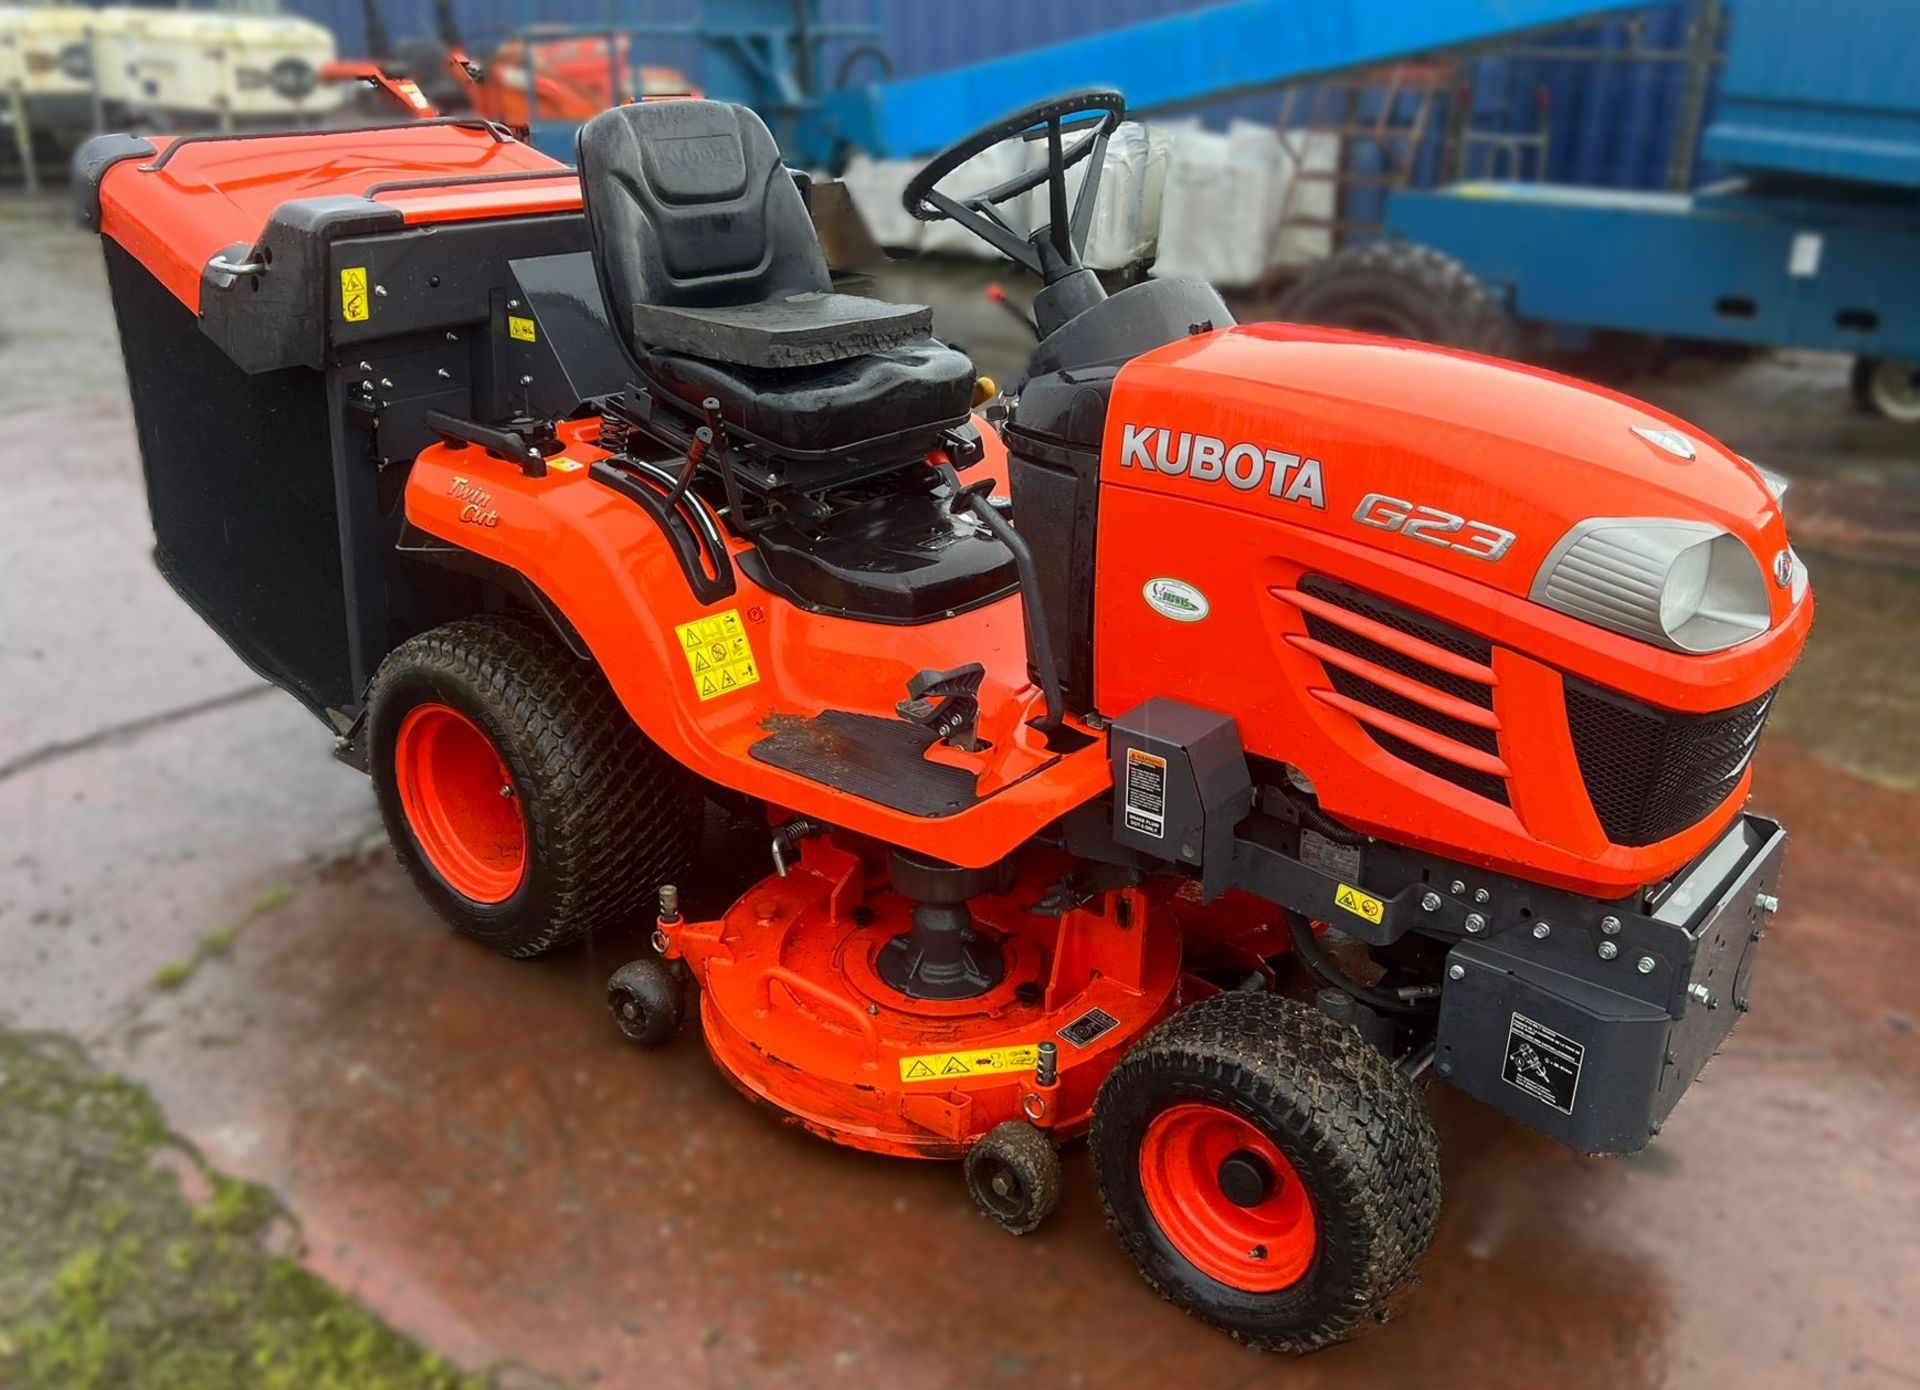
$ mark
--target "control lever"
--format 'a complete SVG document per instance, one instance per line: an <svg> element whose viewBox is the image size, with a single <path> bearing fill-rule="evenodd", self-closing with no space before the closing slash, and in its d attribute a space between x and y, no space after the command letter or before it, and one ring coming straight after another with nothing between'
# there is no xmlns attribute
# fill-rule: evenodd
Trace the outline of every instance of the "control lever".
<svg viewBox="0 0 1920 1390"><path fill-rule="evenodd" d="M984 297L1002 308L1033 335L1037 341L1042 336L1036 321L1007 298L1004 288L997 282L988 285L984 292Z"/></svg>
<svg viewBox="0 0 1920 1390"><path fill-rule="evenodd" d="M940 742L965 752L977 751L978 691L984 677L984 666L976 661L945 671L930 669L920 671L908 683L908 699L897 703L896 712L902 718L932 730Z"/></svg>
<svg viewBox="0 0 1920 1390"><path fill-rule="evenodd" d="M953 493L949 508L956 514L975 516L1014 556L1022 596L1030 663L1037 674L1045 697L1047 714L1034 725L1047 734L1059 729L1064 719L1064 704L1036 566L1029 546L989 500L997 481L990 479L962 485L952 464L940 464L936 470Z"/></svg>
<svg viewBox="0 0 1920 1390"><path fill-rule="evenodd" d="M546 477L547 471L543 448L551 450L558 442L550 423L527 420L514 420L511 428L499 428L460 418L438 409L428 409L425 418L426 427L441 437L478 446L517 464L527 477Z"/></svg>

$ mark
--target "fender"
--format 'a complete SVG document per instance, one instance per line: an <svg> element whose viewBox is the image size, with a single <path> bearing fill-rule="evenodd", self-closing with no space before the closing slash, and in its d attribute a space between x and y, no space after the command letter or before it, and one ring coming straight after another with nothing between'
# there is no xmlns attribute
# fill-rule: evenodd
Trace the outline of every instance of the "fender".
<svg viewBox="0 0 1920 1390"><path fill-rule="evenodd" d="M1026 724L1044 710L1043 697L1027 676L1022 612L1017 595L934 625L888 627L800 610L740 575L737 593L706 606L692 593L658 527L639 506L590 477L599 423L589 420L561 425L564 453L548 460L546 477L526 478L515 464L470 446L438 443L418 455L405 490L406 520L421 532L511 570L550 602L590 652L636 725L668 754L708 781L814 818L969 867L991 865L1068 810L1100 795L1112 785L1103 739L1061 756ZM969 755L937 747L930 756L976 770L985 799L948 818L913 817L755 760L750 749L779 718L806 718L832 707L891 718L913 674L974 661L986 666L981 705L1002 711L992 749ZM714 623L745 644L724 653L725 682L704 685L694 669ZM997 436L983 428L988 453L977 470L1005 461Z"/></svg>

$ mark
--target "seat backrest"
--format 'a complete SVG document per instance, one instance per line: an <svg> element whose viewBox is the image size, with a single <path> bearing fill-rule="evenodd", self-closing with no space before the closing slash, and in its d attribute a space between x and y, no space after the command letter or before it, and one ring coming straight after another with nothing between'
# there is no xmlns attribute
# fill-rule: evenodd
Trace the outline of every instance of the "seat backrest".
<svg viewBox="0 0 1920 1390"><path fill-rule="evenodd" d="M596 116L579 129L577 155L593 258L609 312L625 343L634 343L631 307L635 303L695 307L747 304L810 290L830 291L831 278L804 202L763 121L744 106L708 101L674 100L617 106Z"/></svg>

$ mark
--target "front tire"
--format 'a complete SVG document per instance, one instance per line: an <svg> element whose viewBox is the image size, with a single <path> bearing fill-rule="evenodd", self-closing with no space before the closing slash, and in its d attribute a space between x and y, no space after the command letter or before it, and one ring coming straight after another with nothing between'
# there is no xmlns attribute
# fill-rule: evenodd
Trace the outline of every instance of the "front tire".
<svg viewBox="0 0 1920 1390"><path fill-rule="evenodd" d="M459 933L510 957L537 956L605 927L650 920L656 886L683 876L700 829L700 800L694 779L640 734L595 665L576 659L543 630L511 618L466 618L412 638L390 653L374 681L367 719L369 761L382 816L399 860L423 896Z"/></svg>
<svg viewBox="0 0 1920 1390"><path fill-rule="evenodd" d="M1366 1331L1419 1261L1433 1234L1441 1201L1437 1141L1418 1098L1387 1058L1350 1029L1301 1004L1274 995L1226 993L1187 1007L1131 1049L1103 1084L1094 1109L1090 1148L1107 1217L1149 1284L1184 1310L1258 1348L1302 1354Z"/></svg>

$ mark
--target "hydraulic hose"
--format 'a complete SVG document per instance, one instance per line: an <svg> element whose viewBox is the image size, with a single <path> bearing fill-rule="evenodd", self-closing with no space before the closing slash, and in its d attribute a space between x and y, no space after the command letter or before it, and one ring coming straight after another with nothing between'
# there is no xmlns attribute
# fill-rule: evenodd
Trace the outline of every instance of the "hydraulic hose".
<svg viewBox="0 0 1920 1390"><path fill-rule="evenodd" d="M1347 974L1327 956L1316 935L1308 918L1297 912L1288 911L1286 915L1295 951L1311 972L1325 983L1345 992L1361 1003L1382 1012L1400 1015L1420 1015L1429 1011L1430 1006L1409 1002L1388 991L1363 984Z"/></svg>

